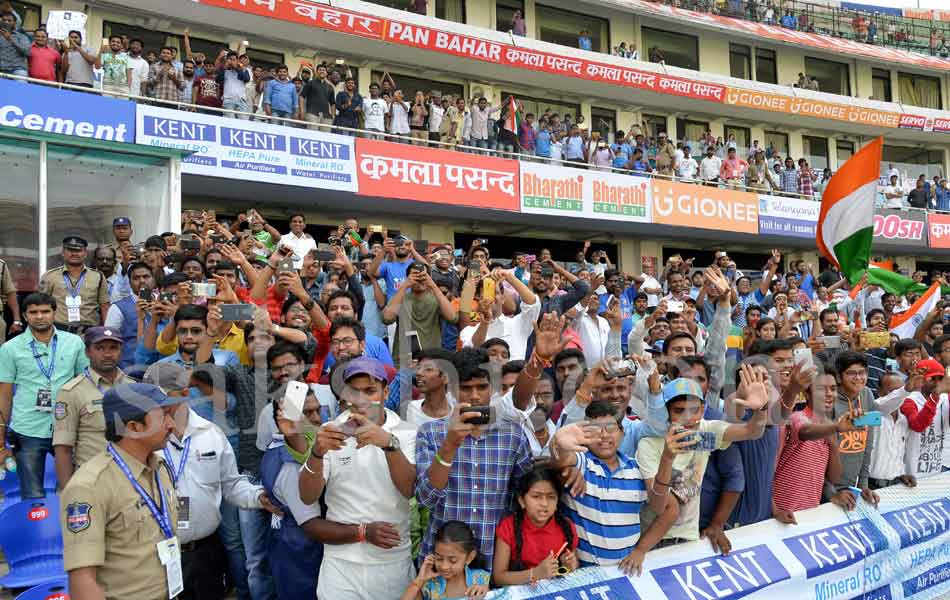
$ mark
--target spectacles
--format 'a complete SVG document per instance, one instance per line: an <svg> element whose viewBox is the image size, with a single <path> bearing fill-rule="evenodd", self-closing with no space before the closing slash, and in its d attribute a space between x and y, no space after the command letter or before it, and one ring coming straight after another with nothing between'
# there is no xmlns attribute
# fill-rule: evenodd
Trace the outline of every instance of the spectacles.
<svg viewBox="0 0 950 600"><path fill-rule="evenodd" d="M620 424L616 422L612 422L608 423L585 423L584 428L589 433L611 434L617 432L620 428Z"/></svg>
<svg viewBox="0 0 950 600"><path fill-rule="evenodd" d="M349 337L345 338L332 339L330 342L330 346L333 347L347 346L358 342L359 340L354 337Z"/></svg>
<svg viewBox="0 0 950 600"><path fill-rule="evenodd" d="M199 336L205 334L205 329L200 327L196 327L188 328L181 327L176 329L177 336L185 336L189 335L194 336Z"/></svg>
<svg viewBox="0 0 950 600"><path fill-rule="evenodd" d="M860 370L856 371L854 370L851 370L843 372L843 376L848 378L855 379L867 378L867 370Z"/></svg>

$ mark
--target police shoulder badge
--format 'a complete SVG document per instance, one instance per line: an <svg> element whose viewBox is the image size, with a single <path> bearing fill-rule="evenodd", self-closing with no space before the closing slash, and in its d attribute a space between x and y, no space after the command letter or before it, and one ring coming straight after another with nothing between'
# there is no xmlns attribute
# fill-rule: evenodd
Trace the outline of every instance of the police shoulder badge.
<svg viewBox="0 0 950 600"><path fill-rule="evenodd" d="M54 415L57 420L61 420L67 417L68 411L67 405L63 402L56 402L54 409Z"/></svg>
<svg viewBox="0 0 950 600"><path fill-rule="evenodd" d="M91 511L91 504L83 502L75 502L69 504L66 508L66 525L68 530L73 533L78 533L90 527L91 521L90 513Z"/></svg>

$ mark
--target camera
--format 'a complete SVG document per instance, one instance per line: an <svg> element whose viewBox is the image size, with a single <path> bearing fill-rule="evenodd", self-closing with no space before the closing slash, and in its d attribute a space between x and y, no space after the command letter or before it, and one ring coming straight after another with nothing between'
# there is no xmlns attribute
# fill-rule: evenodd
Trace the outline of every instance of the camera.
<svg viewBox="0 0 950 600"><path fill-rule="evenodd" d="M478 416L467 418L466 423L474 425L487 425L491 420L491 405L486 405L484 406L473 406L464 409L464 413L478 413Z"/></svg>

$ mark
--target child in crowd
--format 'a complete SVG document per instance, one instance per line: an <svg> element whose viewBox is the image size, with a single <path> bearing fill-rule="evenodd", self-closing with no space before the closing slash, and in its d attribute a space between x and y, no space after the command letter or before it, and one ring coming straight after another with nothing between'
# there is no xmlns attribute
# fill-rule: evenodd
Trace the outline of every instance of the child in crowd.
<svg viewBox="0 0 950 600"><path fill-rule="evenodd" d="M481 600L489 592L490 573L483 568L484 559L479 554L475 536L470 527L461 521L447 521L436 533L433 553L425 557L419 572L402 596L400 600L439 600L453 598L466 598L470 600Z"/></svg>
<svg viewBox="0 0 950 600"><path fill-rule="evenodd" d="M578 540L574 524L558 510L560 484L554 471L544 467L537 467L520 480L516 493L518 507L515 513L502 519L496 530L495 552L493 559L493 579L497 586L528 584L533 584L539 580L551 578L565 571L572 571L578 568L578 560L574 550L577 546Z"/></svg>

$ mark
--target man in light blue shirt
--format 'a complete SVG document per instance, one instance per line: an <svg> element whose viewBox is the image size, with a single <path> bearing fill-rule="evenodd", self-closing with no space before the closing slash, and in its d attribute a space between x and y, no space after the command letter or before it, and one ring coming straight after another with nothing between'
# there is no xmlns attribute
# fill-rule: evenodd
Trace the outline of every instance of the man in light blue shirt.
<svg viewBox="0 0 950 600"><path fill-rule="evenodd" d="M277 70L277 78L268 82L265 90L264 101L264 110L267 115L284 118L293 118L297 117L298 95L295 84L289 78L289 73L286 65L281 65Z"/></svg>
<svg viewBox="0 0 950 600"><path fill-rule="evenodd" d="M54 297L44 293L32 293L23 300L23 315L29 327L25 332L0 346L0 457L0 461L10 456L9 444L16 459L21 499L44 498L44 486L46 455L52 453L52 435L53 417L65 418L65 405L57 405L55 399L61 387L67 382L82 373L89 365L82 339L78 336L55 328L52 321L58 304Z"/></svg>
<svg viewBox="0 0 950 600"><path fill-rule="evenodd" d="M565 160L569 162L581 163L586 165L587 161L586 154L586 149L583 137L581 136L579 128L576 125L571 128L569 137L564 141L564 152Z"/></svg>
<svg viewBox="0 0 950 600"><path fill-rule="evenodd" d="M360 274L361 286L365 302L363 307L362 320L368 334L381 338L387 338L387 326L382 322L381 311L385 304L385 299L387 292L386 280L369 276L369 268L372 263L372 258L364 255L360 260ZM384 302L382 307L378 304L376 296L376 287L382 292Z"/></svg>

